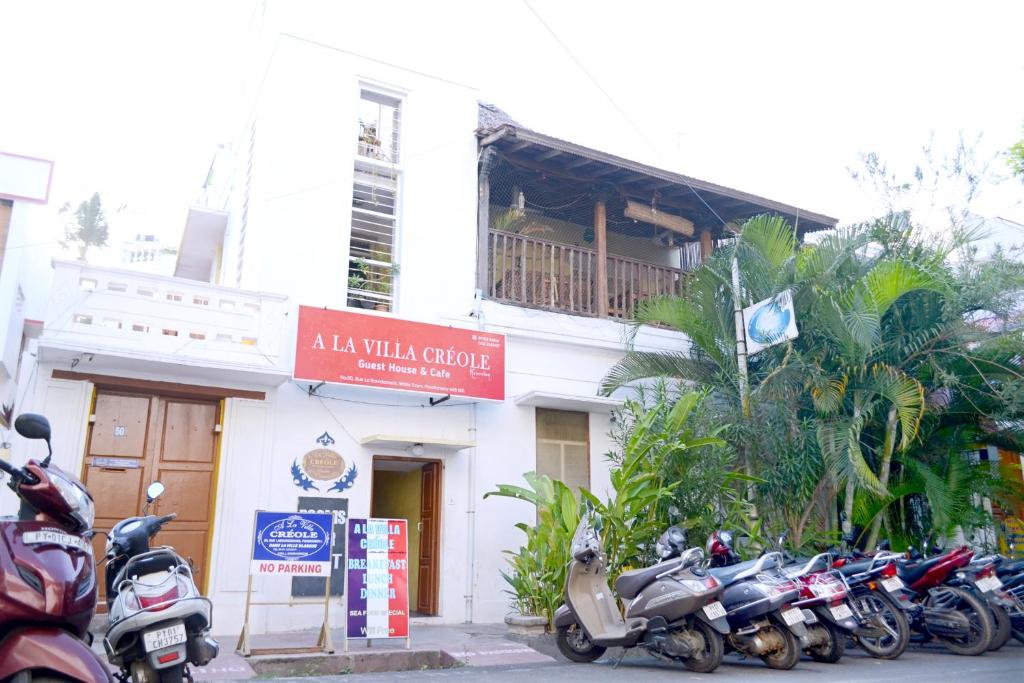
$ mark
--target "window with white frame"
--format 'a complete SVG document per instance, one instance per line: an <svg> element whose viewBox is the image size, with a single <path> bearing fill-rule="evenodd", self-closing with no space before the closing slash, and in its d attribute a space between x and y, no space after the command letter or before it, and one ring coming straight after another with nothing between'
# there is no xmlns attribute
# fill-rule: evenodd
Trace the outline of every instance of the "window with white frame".
<svg viewBox="0 0 1024 683"><path fill-rule="evenodd" d="M393 309L395 277L398 273L395 252L398 215L400 128L401 100L364 89L360 97L358 137L352 196L352 215L348 279L348 302L350 306L388 311Z"/></svg>
<svg viewBox="0 0 1024 683"><path fill-rule="evenodd" d="M590 487L589 447L589 413L536 408L536 471L553 479L558 479L567 485L573 491Z"/></svg>

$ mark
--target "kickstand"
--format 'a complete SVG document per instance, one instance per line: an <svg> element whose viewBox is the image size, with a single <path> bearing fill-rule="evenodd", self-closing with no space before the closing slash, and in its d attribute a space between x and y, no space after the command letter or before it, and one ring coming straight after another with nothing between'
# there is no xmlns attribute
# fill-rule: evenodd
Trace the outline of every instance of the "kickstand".
<svg viewBox="0 0 1024 683"><path fill-rule="evenodd" d="M194 680L190 671L186 665L184 672L184 677L187 679L188 683L194 683Z"/></svg>
<svg viewBox="0 0 1024 683"><path fill-rule="evenodd" d="M617 668L623 659L626 653L626 648L622 648L620 654L613 665L613 670Z"/></svg>

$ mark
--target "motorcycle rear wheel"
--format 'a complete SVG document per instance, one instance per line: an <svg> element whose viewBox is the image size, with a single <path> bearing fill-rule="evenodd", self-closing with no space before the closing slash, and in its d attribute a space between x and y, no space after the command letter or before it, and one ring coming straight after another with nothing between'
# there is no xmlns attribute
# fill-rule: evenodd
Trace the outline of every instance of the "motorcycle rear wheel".
<svg viewBox="0 0 1024 683"><path fill-rule="evenodd" d="M969 636L960 639L952 638L936 637L946 648L955 654L967 656L976 656L986 652L994 631L993 620L988 605L973 594L968 591L958 588L947 587L943 590L951 592L955 595L956 601L955 610L963 614L971 623ZM930 594L925 601L926 607L938 606Z"/></svg>
<svg viewBox="0 0 1024 683"><path fill-rule="evenodd" d="M875 625L892 632L876 638L869 636L853 636L857 645L873 658L882 659L896 659L906 650L909 643L911 630L909 622L902 609L888 596L873 592L856 600L856 606L863 613L869 614Z"/></svg>
<svg viewBox="0 0 1024 683"><path fill-rule="evenodd" d="M1003 607L999 605L990 605L990 610L992 614L994 628L993 635L988 647L988 651L996 651L1003 647L1010 640L1012 629L1010 617Z"/></svg>
<svg viewBox="0 0 1024 683"><path fill-rule="evenodd" d="M38 676L29 671L23 671L16 674L10 679L11 683L67 683L72 680L61 677L47 674Z"/></svg>
<svg viewBox="0 0 1024 683"><path fill-rule="evenodd" d="M806 651L809 656L816 661L826 663L835 663L841 659L845 651L845 647L846 635L837 627L830 623L822 622L819 625L827 632L828 636L829 642L816 648L808 648Z"/></svg>
<svg viewBox="0 0 1024 683"><path fill-rule="evenodd" d="M605 653L606 648L592 643L578 623L565 627L558 627L556 637L556 643L561 654L571 661L579 663L587 663L595 661Z"/></svg>
<svg viewBox="0 0 1024 683"><path fill-rule="evenodd" d="M704 642L704 648L702 654L689 657L682 660L685 667L690 670L699 673L709 673L715 670L721 663L724 653L724 645L722 635L708 624L698 619L694 623L694 629L702 638Z"/></svg>
<svg viewBox="0 0 1024 683"><path fill-rule="evenodd" d="M783 642L783 646L781 650L770 654L761 655L760 658L769 668L783 670L788 670L794 668L799 661L801 653L798 641L791 631L786 627L779 624L772 624L770 628L773 629L780 634Z"/></svg>

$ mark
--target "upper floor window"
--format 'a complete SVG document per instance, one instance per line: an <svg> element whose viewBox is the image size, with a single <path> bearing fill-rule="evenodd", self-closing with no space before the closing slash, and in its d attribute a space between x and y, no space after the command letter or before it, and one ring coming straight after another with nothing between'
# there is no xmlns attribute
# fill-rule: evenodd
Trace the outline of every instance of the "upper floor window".
<svg viewBox="0 0 1024 683"><path fill-rule="evenodd" d="M362 90L359 106L359 134L352 192L352 215L349 250L348 302L350 306L388 311L393 309L396 276L399 269L395 255L397 238L400 177L399 158L400 100L368 90Z"/></svg>
<svg viewBox="0 0 1024 683"><path fill-rule="evenodd" d="M395 164L399 163L400 139L400 100L368 90L362 90L359 106L359 127L357 152L359 156Z"/></svg>

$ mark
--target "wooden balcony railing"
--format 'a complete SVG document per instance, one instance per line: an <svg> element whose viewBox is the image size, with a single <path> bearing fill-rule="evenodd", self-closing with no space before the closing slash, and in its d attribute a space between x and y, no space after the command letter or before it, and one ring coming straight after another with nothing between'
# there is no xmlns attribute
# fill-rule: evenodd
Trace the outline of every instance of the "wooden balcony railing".
<svg viewBox="0 0 1024 683"><path fill-rule="evenodd" d="M629 319L634 318L639 301L652 296L680 293L685 271L619 256L608 256L604 268L599 268L596 251L575 246L507 232L490 230L488 234L488 295L493 299L523 306L587 316L606 315L610 317ZM608 302L598 302L597 282L602 273L607 279Z"/></svg>

